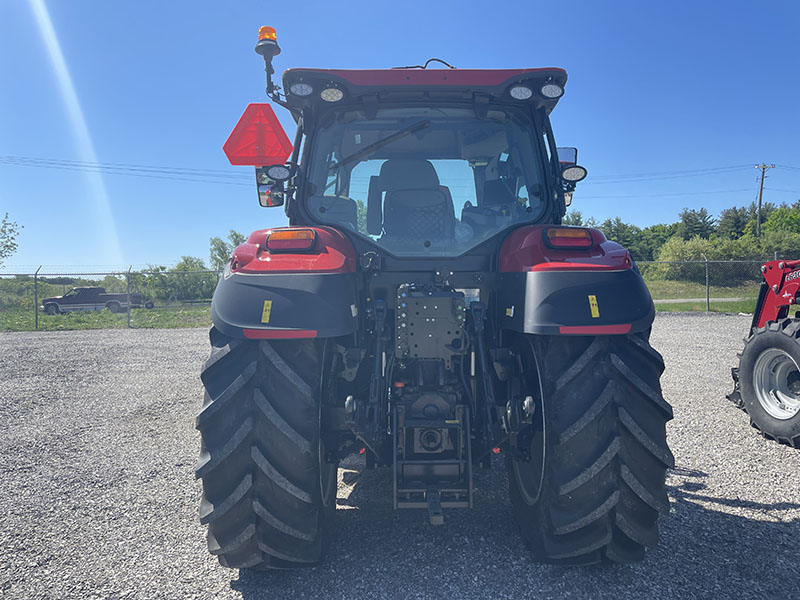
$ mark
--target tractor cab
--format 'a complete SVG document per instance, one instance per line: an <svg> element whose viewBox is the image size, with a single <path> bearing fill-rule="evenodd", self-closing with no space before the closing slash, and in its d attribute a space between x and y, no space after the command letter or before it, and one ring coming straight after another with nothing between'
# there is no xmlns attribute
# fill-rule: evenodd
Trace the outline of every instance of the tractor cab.
<svg viewBox="0 0 800 600"><path fill-rule="evenodd" d="M414 257L456 257L491 239L522 224L559 223L576 182L586 176L585 169L576 165L577 150L573 162L564 162L550 130L549 115L564 92L566 71L555 68L488 70L412 67L377 70L290 69L284 73L281 89L271 81L271 61L278 44L257 47L267 60L268 86L272 100L290 110L298 125L291 161L282 165L292 147L276 119L253 122L256 111L249 107L225 147L233 164L255 164L262 206L284 205L291 225L327 225L391 255ZM251 132L246 145L238 134L249 127ZM268 105L258 105L263 112L272 112Z"/></svg>

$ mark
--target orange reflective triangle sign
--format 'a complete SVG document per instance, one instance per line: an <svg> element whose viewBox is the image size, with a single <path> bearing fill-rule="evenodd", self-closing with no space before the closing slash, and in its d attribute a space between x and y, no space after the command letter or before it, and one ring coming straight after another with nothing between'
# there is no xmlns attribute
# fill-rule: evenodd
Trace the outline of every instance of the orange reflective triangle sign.
<svg viewBox="0 0 800 600"><path fill-rule="evenodd" d="M223 147L224 152L232 165L244 165L265 166L277 164L284 164L294 148L270 105L261 103L253 103L248 105Z"/></svg>

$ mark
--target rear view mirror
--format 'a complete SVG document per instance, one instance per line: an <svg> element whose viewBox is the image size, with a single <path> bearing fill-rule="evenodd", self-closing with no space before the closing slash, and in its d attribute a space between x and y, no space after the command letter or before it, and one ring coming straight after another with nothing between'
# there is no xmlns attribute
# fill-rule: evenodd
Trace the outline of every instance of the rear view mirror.
<svg viewBox="0 0 800 600"><path fill-rule="evenodd" d="M558 147L557 152L558 158L562 168L566 165L573 165L577 164L577 156L578 152L577 148L573 147Z"/></svg>
<svg viewBox="0 0 800 600"><path fill-rule="evenodd" d="M273 207L282 206L284 203L284 190L282 184L258 184L258 190L259 204L263 207Z"/></svg>

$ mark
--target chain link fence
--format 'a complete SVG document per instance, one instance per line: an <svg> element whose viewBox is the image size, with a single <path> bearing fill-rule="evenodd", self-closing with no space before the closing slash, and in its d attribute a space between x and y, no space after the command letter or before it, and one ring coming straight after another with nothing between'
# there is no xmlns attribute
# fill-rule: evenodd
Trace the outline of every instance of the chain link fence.
<svg viewBox="0 0 800 600"><path fill-rule="evenodd" d="M13 331L103 328L150 328L210 326L210 301L222 271L179 271L165 269L132 271L53 273L41 269L30 273L0 273L0 331ZM753 312L762 278L760 268L764 261L643 261L637 263L659 311L682 311ZM92 298L75 298L81 288L102 288L91 293Z"/></svg>
<svg viewBox="0 0 800 600"><path fill-rule="evenodd" d="M769 259L762 261L729 261L711 260L689 261L648 261L636 262L655 302L657 310L690 311L741 312L749 313L753 312L762 280L760 266Z"/></svg>
<svg viewBox="0 0 800 600"><path fill-rule="evenodd" d="M0 273L0 331L16 331L102 328L149 328L210 326L210 304L213 293L222 272L213 270L195 271L169 270L165 268L143 271L79 272L53 273L41 268L32 273Z"/></svg>

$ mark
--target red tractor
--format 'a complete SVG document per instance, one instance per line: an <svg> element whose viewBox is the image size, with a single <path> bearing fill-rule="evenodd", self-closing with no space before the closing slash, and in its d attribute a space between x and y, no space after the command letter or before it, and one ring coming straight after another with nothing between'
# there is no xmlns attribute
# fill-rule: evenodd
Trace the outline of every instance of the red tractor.
<svg viewBox="0 0 800 600"><path fill-rule="evenodd" d="M751 423L766 437L800 449L800 336L800 309L797 305L800 288L800 260L788 261L769 261L760 268L764 276L745 347L739 355L739 367L732 369L735 390L726 397L748 413Z"/></svg>
<svg viewBox="0 0 800 600"><path fill-rule="evenodd" d="M657 517L669 511L664 472L675 462L666 442L665 425L673 413L661 392L662 357L648 342L655 311L649 292L627 250L594 229L561 226L567 199L587 171L576 164L575 150L559 153L548 117L564 92L567 74L559 68L483 70L413 67L379 70L292 69L284 72L281 88L272 82L272 57L280 52L273 28L261 28L256 50L266 61L268 97L293 115L298 127L292 146L268 104L250 104L224 147L232 163L254 165L261 206L284 206L290 226L256 231L234 252L215 293L212 306L211 355L201 371L206 400L196 422L203 439L196 475L203 483L201 522L208 524L208 548L227 567L288 568L320 562L331 538L336 502L338 461L353 453L365 453L366 468L386 468L392 473L394 509L425 509L432 524L443 523L443 509L473 507L473 470L491 467L493 454L504 454L513 515L535 559L555 563L635 562L658 541Z"/></svg>

